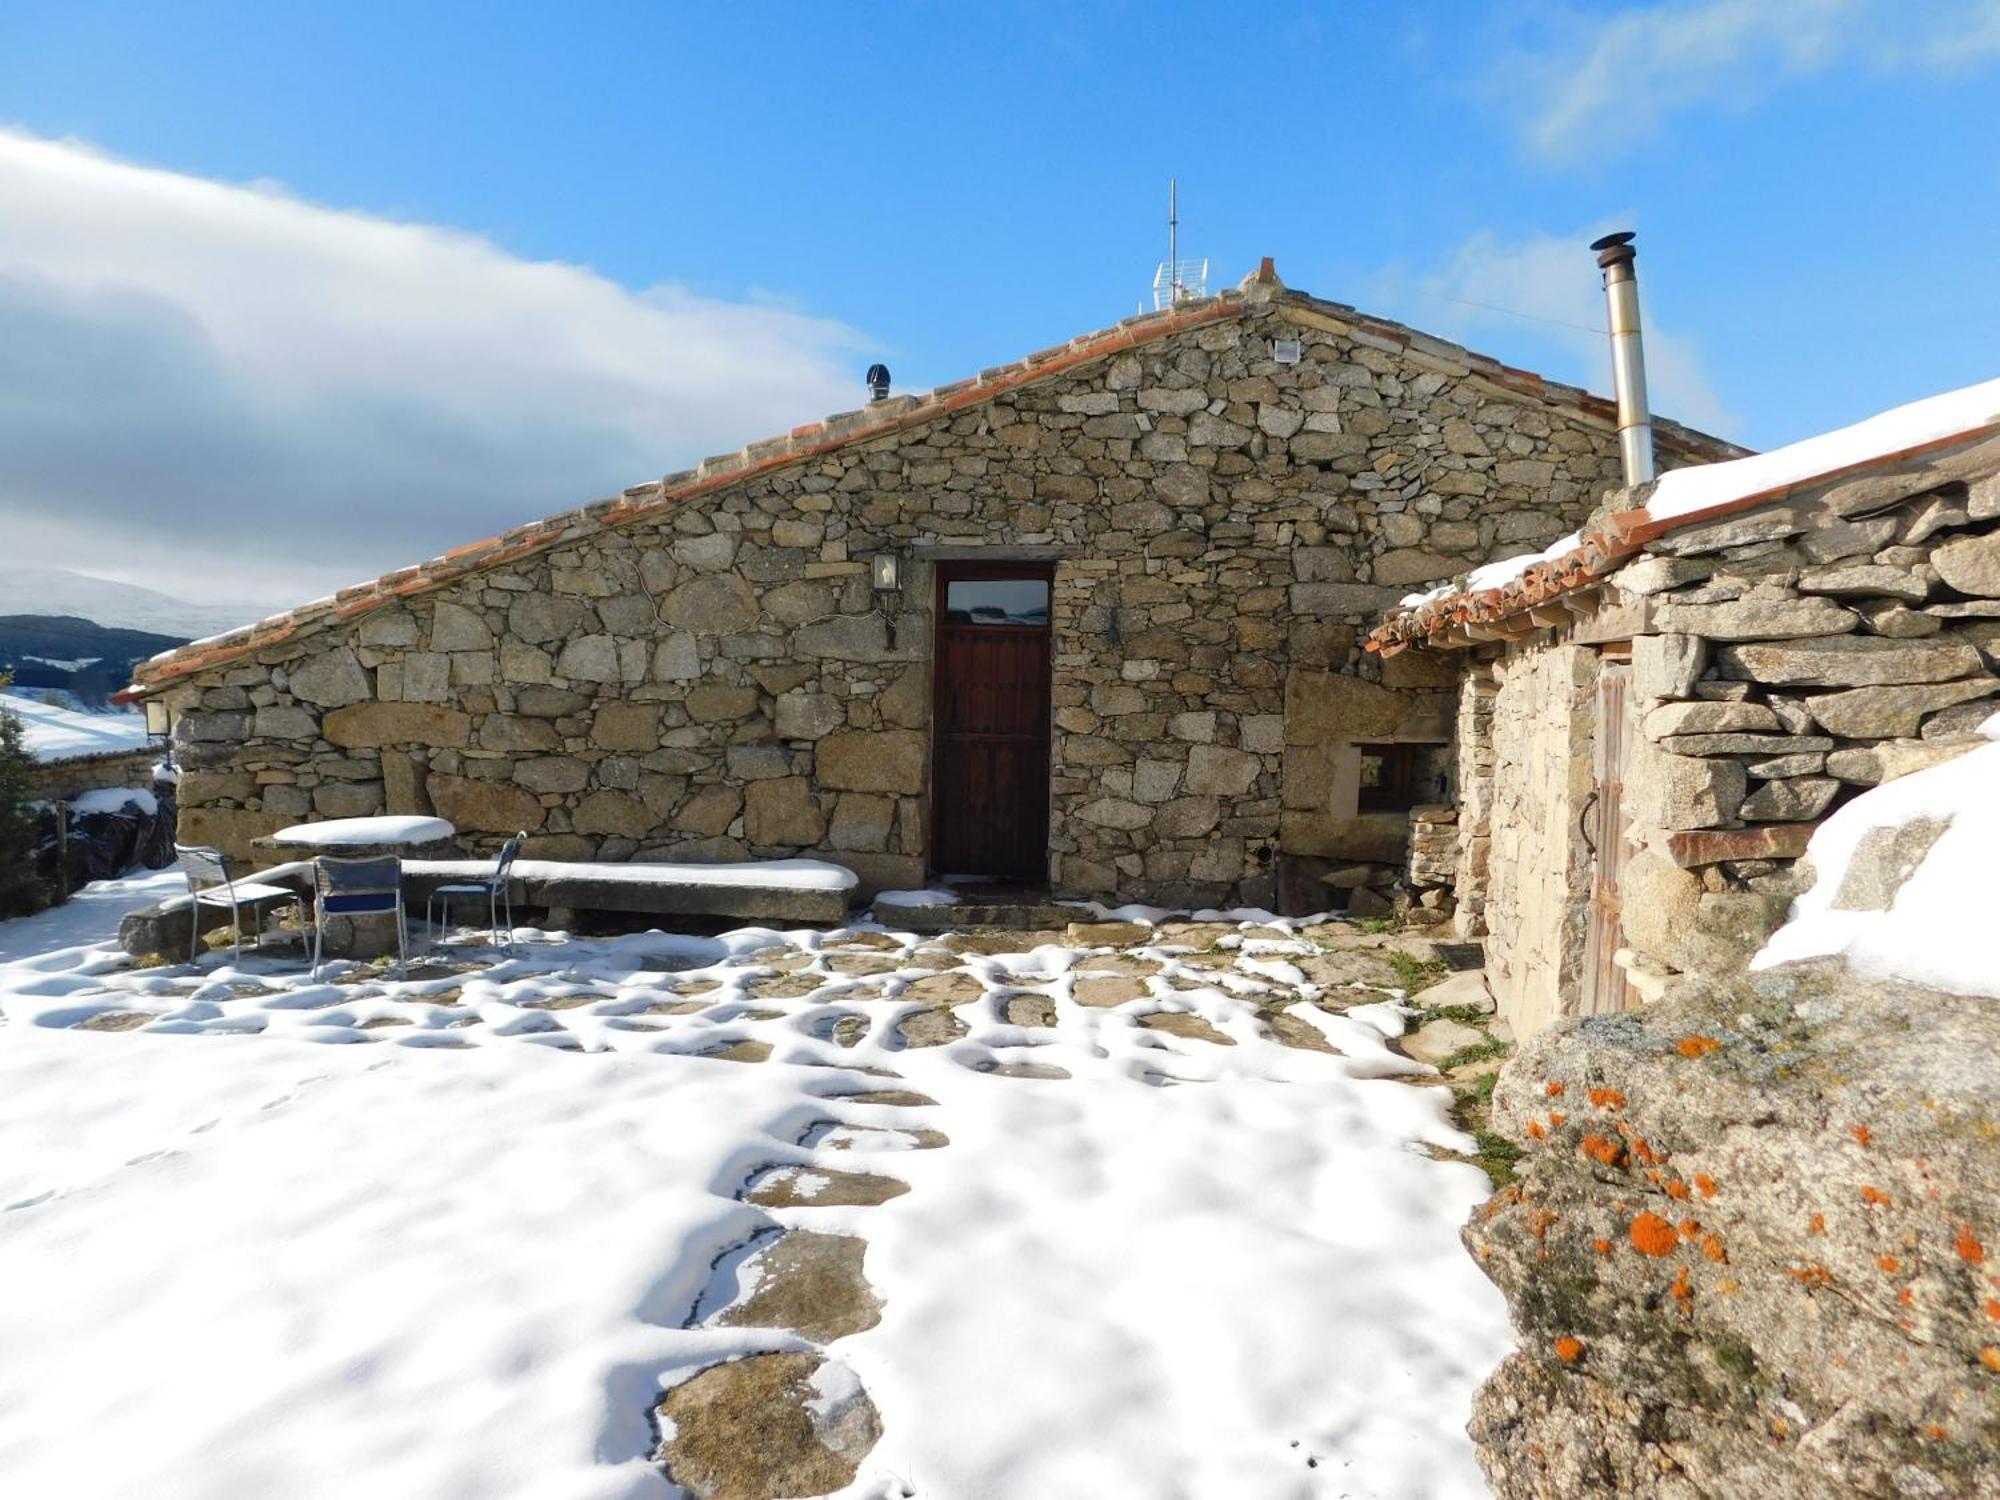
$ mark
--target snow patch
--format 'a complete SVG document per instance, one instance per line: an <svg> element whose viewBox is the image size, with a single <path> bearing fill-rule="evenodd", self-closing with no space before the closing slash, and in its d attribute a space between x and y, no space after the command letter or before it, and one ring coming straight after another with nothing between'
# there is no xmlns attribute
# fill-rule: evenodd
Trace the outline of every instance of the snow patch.
<svg viewBox="0 0 2000 1500"><path fill-rule="evenodd" d="M2000 996L2000 926L1993 921L1992 894L2000 882L2000 742L1868 790L1829 817L1814 834L1808 847L1815 883L1794 901L1789 919L1754 957L1750 968L1760 970L1798 959L1842 954L1858 973L1901 979L1955 993ZM1945 826L1901 884L1886 911L1845 910L1834 907L1865 838L1919 821L1939 822ZM1986 719L1978 731L1989 740L2000 741L2000 713Z"/></svg>

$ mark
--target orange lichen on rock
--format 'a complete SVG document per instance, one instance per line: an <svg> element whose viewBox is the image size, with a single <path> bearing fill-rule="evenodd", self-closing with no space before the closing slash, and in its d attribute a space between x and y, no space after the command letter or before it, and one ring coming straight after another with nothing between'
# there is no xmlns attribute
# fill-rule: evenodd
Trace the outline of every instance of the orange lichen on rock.
<svg viewBox="0 0 2000 1500"><path fill-rule="evenodd" d="M1684 1218L1678 1226L1678 1233L1683 1242L1692 1242L1700 1235L1701 1227L1698 1221L1692 1218Z"/></svg>
<svg viewBox="0 0 2000 1500"><path fill-rule="evenodd" d="M1625 1161L1625 1149L1615 1141L1596 1133L1589 1133L1584 1136L1579 1148L1583 1154L1609 1167L1620 1167Z"/></svg>
<svg viewBox="0 0 2000 1500"><path fill-rule="evenodd" d="M1862 1200L1872 1206L1883 1207L1890 1207L1892 1201L1888 1196L1872 1185L1864 1185L1861 1191Z"/></svg>
<svg viewBox="0 0 2000 1500"><path fill-rule="evenodd" d="M1693 1178L1694 1185L1704 1198L1712 1198L1716 1196L1718 1187L1714 1179L1704 1172L1696 1172Z"/></svg>
<svg viewBox="0 0 2000 1500"><path fill-rule="evenodd" d="M1720 1049L1722 1044L1718 1039L1699 1034L1692 1034L1680 1039L1676 1044L1676 1050L1682 1057L1692 1059L1699 1058Z"/></svg>
<svg viewBox="0 0 2000 1500"><path fill-rule="evenodd" d="M1915 1297L1913 1288L1907 1284L1899 1289L1897 1299L1899 1304L1907 1308L1915 1308Z"/></svg>
<svg viewBox="0 0 2000 1500"><path fill-rule="evenodd" d="M1631 1137L1631 1148L1634 1155L1641 1161L1649 1165L1656 1165L1664 1159L1658 1154L1653 1151L1643 1137Z"/></svg>
<svg viewBox="0 0 2000 1500"><path fill-rule="evenodd" d="M1809 1234L1824 1236L1827 1232L1825 1220L1823 1213L1815 1212L1809 1222Z"/></svg>
<svg viewBox="0 0 2000 1500"><path fill-rule="evenodd" d="M1557 1222L1558 1215L1546 1209L1536 1209L1527 1216L1527 1226L1534 1239L1541 1240L1545 1238L1547 1230Z"/></svg>
<svg viewBox="0 0 2000 1500"><path fill-rule="evenodd" d="M1544 1092L1546 1097L1559 1097L1565 1093L1565 1085L1559 1081L1550 1081L1545 1086Z"/></svg>
<svg viewBox="0 0 2000 1500"><path fill-rule="evenodd" d="M1643 1211L1633 1219L1629 1231L1630 1243L1641 1253L1658 1257L1670 1254L1678 1242L1678 1236L1672 1224L1649 1211Z"/></svg>
<svg viewBox="0 0 2000 1500"><path fill-rule="evenodd" d="M1712 1262L1725 1263L1728 1257L1722 1238L1711 1231L1702 1238L1702 1254Z"/></svg>
<svg viewBox="0 0 2000 1500"><path fill-rule="evenodd" d="M1526 1126L1526 1133L1532 1139L1538 1141L1545 1139L1546 1132L1540 1122L1531 1119Z"/></svg>
<svg viewBox="0 0 2000 1500"><path fill-rule="evenodd" d="M1590 1089L1588 1096L1591 1103L1595 1108L1613 1110L1623 1109L1625 1103L1625 1097L1621 1091L1606 1087Z"/></svg>
<svg viewBox="0 0 2000 1500"><path fill-rule="evenodd" d="M1851 1135L1864 1148L1869 1146L1872 1141L1872 1133L1867 1125L1857 1125L1851 1128Z"/></svg>
<svg viewBox="0 0 2000 1500"><path fill-rule="evenodd" d="M1980 1363L1991 1373L2000 1374L2000 1346L1988 1345L1981 1349L1978 1356Z"/></svg>
<svg viewBox="0 0 2000 1500"><path fill-rule="evenodd" d="M1690 1199L1690 1189L1685 1182L1675 1179L1664 1182L1664 1189L1669 1196L1679 1201L1684 1201Z"/></svg>
<svg viewBox="0 0 2000 1500"><path fill-rule="evenodd" d="M1565 1363L1574 1363L1580 1359L1585 1348L1581 1340L1573 1336L1563 1336L1555 1341L1554 1350L1558 1358Z"/></svg>
<svg viewBox="0 0 2000 1500"><path fill-rule="evenodd" d="M1956 1252L1962 1261L1970 1265L1977 1265L1983 1263L1985 1256L1984 1248L1970 1225L1961 1225L1954 1242Z"/></svg>
<svg viewBox="0 0 2000 1500"><path fill-rule="evenodd" d="M1599 1238L1593 1240L1593 1248L1599 1255L1606 1255L1611 1253L1614 1247L1614 1242L1609 1239Z"/></svg>
<svg viewBox="0 0 2000 1500"><path fill-rule="evenodd" d="M1692 1297L1691 1275L1688 1267L1684 1265L1680 1269L1676 1278L1669 1289L1672 1296L1685 1308L1691 1303Z"/></svg>
<svg viewBox="0 0 2000 1500"><path fill-rule="evenodd" d="M1895 1274L1900 1268L1900 1262L1896 1256L1885 1254L1878 1257L1877 1265L1886 1274Z"/></svg>
<svg viewBox="0 0 2000 1500"><path fill-rule="evenodd" d="M1984 1310L1989 1319L1996 1322L2000 1322L2000 1299L1989 1298L1984 1301Z"/></svg>
<svg viewBox="0 0 2000 1500"><path fill-rule="evenodd" d="M1808 1286L1816 1287L1831 1285L1834 1279L1830 1270L1824 1266L1815 1263L1800 1267L1787 1268L1786 1274Z"/></svg>
<svg viewBox="0 0 2000 1500"><path fill-rule="evenodd" d="M1938 1441L1946 1441L1950 1437L1947 1429L1935 1422L1926 1426L1924 1430L1926 1435Z"/></svg>
<svg viewBox="0 0 2000 1500"><path fill-rule="evenodd" d="M1563 1113L1556 1111L1551 1111L1548 1117L1550 1129L1560 1128L1565 1123L1566 1117Z"/></svg>

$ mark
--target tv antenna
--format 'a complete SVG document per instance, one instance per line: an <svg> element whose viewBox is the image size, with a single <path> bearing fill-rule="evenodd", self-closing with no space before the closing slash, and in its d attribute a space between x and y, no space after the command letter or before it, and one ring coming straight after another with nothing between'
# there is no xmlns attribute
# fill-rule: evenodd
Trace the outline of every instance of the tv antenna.
<svg viewBox="0 0 2000 1500"><path fill-rule="evenodd" d="M1167 259L1160 264L1153 280L1154 310L1161 310L1207 295L1208 262L1205 257L1182 260L1178 255L1177 179L1169 178L1169 253Z"/></svg>

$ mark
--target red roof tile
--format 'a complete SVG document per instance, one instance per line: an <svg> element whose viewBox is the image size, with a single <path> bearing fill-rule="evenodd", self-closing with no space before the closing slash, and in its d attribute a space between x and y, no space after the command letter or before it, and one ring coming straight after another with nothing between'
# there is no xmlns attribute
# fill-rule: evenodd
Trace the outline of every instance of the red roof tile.
<svg viewBox="0 0 2000 1500"><path fill-rule="evenodd" d="M754 443L737 452L704 459L696 468L625 489L621 495L454 548L441 557L393 572L249 626L154 657L134 666L134 682L118 700L140 699L174 681L329 623L345 622L418 592L434 590L465 576L505 565L587 531L630 524L766 472L938 419L1009 391L1195 328L1272 309L1310 312L1342 322L1362 342L1453 363L1498 386L1608 422L1616 418L1614 403L1351 308L1284 289L1266 263L1237 290L1134 317L918 396L900 397L795 427L786 435ZM1661 420L1655 426L1661 443L1694 457L1734 457L1743 450L1694 430Z"/></svg>

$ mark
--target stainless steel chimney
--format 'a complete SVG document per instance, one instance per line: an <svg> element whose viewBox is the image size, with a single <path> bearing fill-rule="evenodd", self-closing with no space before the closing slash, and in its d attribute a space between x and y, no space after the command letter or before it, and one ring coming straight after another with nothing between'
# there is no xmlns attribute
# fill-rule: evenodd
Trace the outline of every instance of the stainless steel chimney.
<svg viewBox="0 0 2000 1500"><path fill-rule="evenodd" d="M1594 241L1590 248L1598 253L1608 307L1618 431L1626 486L1630 487L1649 482L1656 477L1653 435L1647 393L1632 232L1618 232Z"/></svg>

